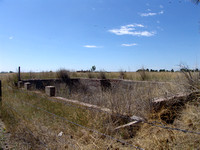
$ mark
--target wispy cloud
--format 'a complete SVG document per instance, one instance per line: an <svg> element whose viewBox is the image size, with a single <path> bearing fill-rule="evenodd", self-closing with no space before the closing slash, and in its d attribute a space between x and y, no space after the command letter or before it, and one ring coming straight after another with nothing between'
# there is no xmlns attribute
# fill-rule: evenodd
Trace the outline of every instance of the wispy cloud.
<svg viewBox="0 0 200 150"><path fill-rule="evenodd" d="M82 47L89 48L97 48L97 46L93 45L85 45Z"/></svg>
<svg viewBox="0 0 200 150"><path fill-rule="evenodd" d="M89 48L102 48L103 46L90 45L85 45L82 47Z"/></svg>
<svg viewBox="0 0 200 150"><path fill-rule="evenodd" d="M164 29L159 26L157 26L157 30L158 29L162 31L164 31Z"/></svg>
<svg viewBox="0 0 200 150"><path fill-rule="evenodd" d="M158 14L156 13L148 12L150 13L141 13L140 16L145 17L150 16L154 16Z"/></svg>
<svg viewBox="0 0 200 150"><path fill-rule="evenodd" d="M121 46L129 47L133 46L137 46L139 44L135 43L130 43L132 44L122 44Z"/></svg>
<svg viewBox="0 0 200 150"><path fill-rule="evenodd" d="M10 35L9 40L12 40L14 37L15 36L11 36Z"/></svg>
<svg viewBox="0 0 200 150"><path fill-rule="evenodd" d="M144 13L140 13L140 16L144 17L153 16L160 14L160 15L165 13L164 12L163 10L157 13L153 12Z"/></svg>
<svg viewBox="0 0 200 150"><path fill-rule="evenodd" d="M159 14L164 14L164 11L163 10L158 13Z"/></svg>
<svg viewBox="0 0 200 150"><path fill-rule="evenodd" d="M158 6L161 8L164 8L163 5Z"/></svg>
<svg viewBox="0 0 200 150"><path fill-rule="evenodd" d="M121 26L120 29L112 29L108 31L117 35L125 35L140 36L144 36L149 37L155 35L155 32L151 31L152 32L148 31L139 31L135 29L141 28L139 29L144 28L144 25L140 24L128 24L130 25Z"/></svg>

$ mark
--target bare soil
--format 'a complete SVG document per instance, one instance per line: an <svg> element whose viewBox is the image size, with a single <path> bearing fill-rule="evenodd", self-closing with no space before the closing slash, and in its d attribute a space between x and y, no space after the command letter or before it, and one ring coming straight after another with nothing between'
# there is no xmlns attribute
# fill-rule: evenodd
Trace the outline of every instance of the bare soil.
<svg viewBox="0 0 200 150"><path fill-rule="evenodd" d="M0 117L0 150L8 150L15 149L14 146L16 144L12 144L15 142L11 141L11 133L8 131L7 130L5 126L5 125L1 119Z"/></svg>

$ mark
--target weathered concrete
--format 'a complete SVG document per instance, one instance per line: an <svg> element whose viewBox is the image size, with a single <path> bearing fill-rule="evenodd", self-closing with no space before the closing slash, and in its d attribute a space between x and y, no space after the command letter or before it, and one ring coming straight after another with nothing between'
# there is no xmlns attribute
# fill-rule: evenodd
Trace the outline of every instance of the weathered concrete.
<svg viewBox="0 0 200 150"><path fill-rule="evenodd" d="M179 93L173 96L168 97L164 98L155 98L152 100L153 108L155 111L159 111L162 107L163 109L163 106L167 107L176 106L182 106L187 102L195 99L196 94L197 95L196 93L198 92L192 92L188 93Z"/></svg>
<svg viewBox="0 0 200 150"><path fill-rule="evenodd" d="M45 86L45 93L49 96L51 96L49 97L55 96L55 86Z"/></svg>
<svg viewBox="0 0 200 150"><path fill-rule="evenodd" d="M25 85L24 86L25 90L31 90L31 83L27 82L23 84Z"/></svg>
<svg viewBox="0 0 200 150"><path fill-rule="evenodd" d="M132 89L137 86L144 86L144 85L156 87L155 86L161 87L172 83L168 82L160 82L142 81L123 80L117 79L92 79L76 78L72 78L74 79L70 79L69 82L63 82L62 80L58 79L45 79L39 80L41 79L33 80L22 80L23 83L27 82L31 83L33 89L45 90L45 86L55 86L58 91L61 84L67 86L70 90L71 91L82 91L83 89L87 91L94 92L100 92L109 89L113 89L121 87L123 89Z"/></svg>
<svg viewBox="0 0 200 150"><path fill-rule="evenodd" d="M24 87L24 85L23 81L18 81L18 85L17 83L18 88L20 88Z"/></svg>

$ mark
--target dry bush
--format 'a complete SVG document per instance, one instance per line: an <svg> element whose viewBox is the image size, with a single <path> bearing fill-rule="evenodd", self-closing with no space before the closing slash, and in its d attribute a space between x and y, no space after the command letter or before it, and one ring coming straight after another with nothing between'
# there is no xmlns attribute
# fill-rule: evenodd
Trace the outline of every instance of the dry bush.
<svg viewBox="0 0 200 150"><path fill-rule="evenodd" d="M62 81L66 83L70 81L70 71L69 70L61 69L58 71L57 72L57 78L61 79Z"/></svg>
<svg viewBox="0 0 200 150"><path fill-rule="evenodd" d="M89 79L94 78L95 78L94 74L92 72L88 72L87 74L88 78L91 78Z"/></svg>
<svg viewBox="0 0 200 150"><path fill-rule="evenodd" d="M102 79L106 79L106 75L105 71L100 71L99 73L99 77L97 78Z"/></svg>
<svg viewBox="0 0 200 150"><path fill-rule="evenodd" d="M187 85L185 86L188 86L189 89L194 90L199 90L200 88L200 72L199 71L197 72L192 72L186 68L184 68L183 67L182 72L184 75L187 81ZM187 70L189 71L184 71Z"/></svg>
<svg viewBox="0 0 200 150"><path fill-rule="evenodd" d="M199 149L200 137L199 135L190 133L186 133L179 131L163 129L158 127L155 127L148 124L144 124L141 128L141 129L137 134L136 138L138 142L138 144L142 146L145 149L153 150L156 149L181 149L185 150L192 149ZM169 125L169 124L162 123L164 124L157 124L155 125L163 126L165 125L174 128L183 129L196 132L200 132L200 107L199 102L197 102L191 103L191 102L186 105L186 107L179 113L179 117L176 118L173 124Z"/></svg>
<svg viewBox="0 0 200 150"><path fill-rule="evenodd" d="M139 71L138 72L140 76L142 81L150 80L149 79L148 72L143 68Z"/></svg>
<svg viewBox="0 0 200 150"><path fill-rule="evenodd" d="M127 78L126 71L120 70L119 73L120 73L119 77L120 79L124 79Z"/></svg>
<svg viewBox="0 0 200 150"><path fill-rule="evenodd" d="M94 149L98 148L103 149L108 149L109 147L131 149L126 146L122 145L114 140L114 141L101 135L89 131L85 129L71 123L65 120L58 118L36 108L38 107L52 113L71 121L91 129L94 129L100 132L113 136L121 138L121 134L124 135L123 131L117 132L112 130L117 126L110 119L110 115L96 111L86 109L69 105L65 105L65 104L59 101L50 101L46 96L42 95L38 95L34 93L27 91L17 89L13 89L4 84L3 93L3 114L2 116L6 124L8 131L12 132L13 138L17 140L18 145L13 148L20 149L45 149L44 145L39 141L42 141L48 148L53 149ZM58 134L63 131L63 135L59 138ZM37 107L30 107L27 103L32 105ZM27 129L33 133L31 135L27 130Z"/></svg>
<svg viewBox="0 0 200 150"><path fill-rule="evenodd" d="M148 82L136 82L133 86L128 86L116 85L116 87L111 87L106 90L92 89L87 89L87 91L83 93L82 91L74 92L72 90L72 94L69 96L67 93L67 88L66 90L62 90L62 97L73 99L103 107L109 108L115 112L120 113L118 114L137 115L146 118L148 118L149 115L152 110L152 102L153 98L162 97L173 96L174 94L185 90L182 88L177 88L177 85L166 83L159 84Z"/></svg>

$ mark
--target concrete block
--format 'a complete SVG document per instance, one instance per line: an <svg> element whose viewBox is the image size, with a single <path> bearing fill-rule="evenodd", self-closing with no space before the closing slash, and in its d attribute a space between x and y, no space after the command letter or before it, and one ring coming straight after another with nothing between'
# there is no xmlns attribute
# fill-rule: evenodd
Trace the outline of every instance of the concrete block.
<svg viewBox="0 0 200 150"><path fill-rule="evenodd" d="M22 81L18 81L18 88L22 88L24 85Z"/></svg>
<svg viewBox="0 0 200 150"><path fill-rule="evenodd" d="M51 96L49 97L55 96L55 86L45 86L45 93L49 96Z"/></svg>
<svg viewBox="0 0 200 150"><path fill-rule="evenodd" d="M30 90L31 88L31 84L29 82L25 82L27 83L24 83L24 86L25 90Z"/></svg>

